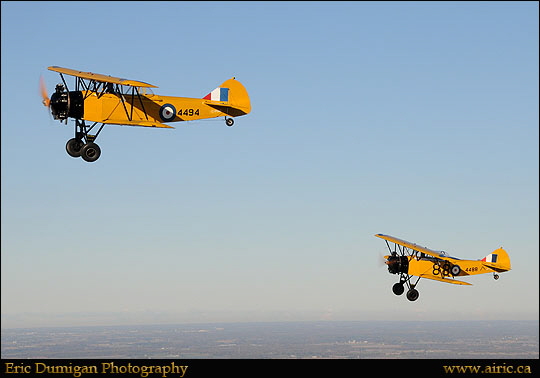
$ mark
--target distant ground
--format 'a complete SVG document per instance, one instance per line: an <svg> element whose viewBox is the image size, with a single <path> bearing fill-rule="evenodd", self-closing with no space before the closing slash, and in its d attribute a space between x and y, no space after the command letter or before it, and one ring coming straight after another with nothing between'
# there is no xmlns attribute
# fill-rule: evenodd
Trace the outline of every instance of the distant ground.
<svg viewBox="0 0 540 378"><path fill-rule="evenodd" d="M424 358L467 359L471 358L520 359L539 358L539 329L537 321L384 322L351 322L320 321L313 322L240 323L126 326L67 327L3 329L1 335L1 358L168 358L203 359L224 358L278 358L282 359L329 358L358 359L389 358Z"/></svg>

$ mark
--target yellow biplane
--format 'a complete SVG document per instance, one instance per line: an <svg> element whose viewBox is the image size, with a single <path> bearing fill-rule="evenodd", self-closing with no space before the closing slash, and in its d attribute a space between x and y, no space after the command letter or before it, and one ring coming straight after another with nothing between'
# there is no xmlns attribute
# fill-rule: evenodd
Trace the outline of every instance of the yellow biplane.
<svg viewBox="0 0 540 378"><path fill-rule="evenodd" d="M499 248L480 260L465 260L449 256L446 252L432 250L398 238L381 234L374 235L385 240L391 255L384 256L390 274L400 274L400 281L392 286L393 293L397 295L403 294L406 285L408 289L406 296L411 301L418 299L419 294L416 287L420 278L425 278L443 282L461 285L472 285L468 282L456 280L455 277L461 277L486 273L493 273L496 281L499 277L498 273L509 271L511 267L510 259L504 248ZM418 277L413 284L412 280L413 276ZM393 243L393 249L390 244Z"/></svg>
<svg viewBox="0 0 540 378"><path fill-rule="evenodd" d="M54 66L48 67L48 69L59 73L63 83L56 85L55 91L49 99L43 79L40 81L43 104L49 108L54 119L67 122L68 117L75 119L75 137L69 140L66 145L67 153L73 157L81 157L88 162L96 161L101 156L101 151L95 141L105 124L166 128L174 128L165 123L213 118L224 116L227 127L234 124L233 118L248 114L251 110L250 99L244 86L234 78L228 80L202 98L194 98L163 96L156 95L150 90L156 86L140 81L131 80ZM69 90L64 75L75 76L74 90ZM94 135L90 133L98 124L102 124Z"/></svg>

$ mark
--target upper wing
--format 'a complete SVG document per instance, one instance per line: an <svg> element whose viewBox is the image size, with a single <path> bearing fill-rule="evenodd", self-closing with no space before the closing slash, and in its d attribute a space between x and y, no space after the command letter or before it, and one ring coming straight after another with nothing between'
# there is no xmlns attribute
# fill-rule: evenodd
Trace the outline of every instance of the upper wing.
<svg viewBox="0 0 540 378"><path fill-rule="evenodd" d="M49 66L48 69L56 72L78 77L83 79L94 80L101 82L105 82L129 86L140 87L146 87L157 88L156 86L140 81L119 78L105 75L86 72L55 66Z"/></svg>
<svg viewBox="0 0 540 378"><path fill-rule="evenodd" d="M443 251L437 251L406 241L392 236L381 234L376 234L375 236L380 238L397 244L417 251L422 252L433 257L440 258L448 258L457 259L453 257L449 256Z"/></svg>

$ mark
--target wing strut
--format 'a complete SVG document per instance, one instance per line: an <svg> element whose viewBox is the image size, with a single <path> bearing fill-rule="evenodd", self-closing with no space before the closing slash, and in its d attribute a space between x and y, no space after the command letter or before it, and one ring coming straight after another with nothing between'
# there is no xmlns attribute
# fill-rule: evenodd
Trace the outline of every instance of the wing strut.
<svg viewBox="0 0 540 378"><path fill-rule="evenodd" d="M123 93L117 84L116 90L120 98L127 117L129 121L133 121L133 110L135 106L135 95L136 95L142 108L144 114L147 121L149 120L148 115L145 109L143 101L139 91L138 87L132 87L131 92L131 96L130 111L126 106L126 100Z"/></svg>

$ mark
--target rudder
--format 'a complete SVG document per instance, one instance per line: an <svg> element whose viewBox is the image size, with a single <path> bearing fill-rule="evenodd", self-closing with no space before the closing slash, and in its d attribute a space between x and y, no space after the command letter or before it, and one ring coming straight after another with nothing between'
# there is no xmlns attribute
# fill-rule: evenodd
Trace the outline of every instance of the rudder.
<svg viewBox="0 0 540 378"><path fill-rule="evenodd" d="M491 268L497 271L504 271L511 270L511 264L509 256L505 250L502 247L495 250L491 253L482 259L480 260Z"/></svg>
<svg viewBox="0 0 540 378"><path fill-rule="evenodd" d="M208 105L212 106L229 115L234 117L248 114L251 110L250 98L244 86L233 77L225 82L202 98L216 103L208 103Z"/></svg>

